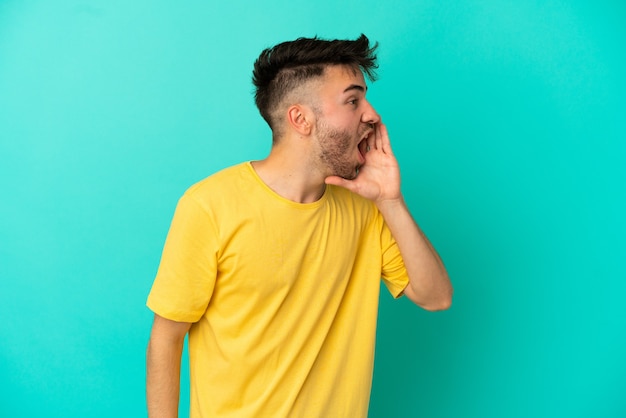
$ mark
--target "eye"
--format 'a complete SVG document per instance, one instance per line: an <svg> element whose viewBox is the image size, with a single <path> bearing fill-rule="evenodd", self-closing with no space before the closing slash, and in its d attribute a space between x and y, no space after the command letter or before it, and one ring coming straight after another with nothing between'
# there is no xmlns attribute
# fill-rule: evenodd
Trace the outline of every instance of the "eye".
<svg viewBox="0 0 626 418"><path fill-rule="evenodd" d="M352 99L347 101L348 104L356 106L358 103L358 99Z"/></svg>

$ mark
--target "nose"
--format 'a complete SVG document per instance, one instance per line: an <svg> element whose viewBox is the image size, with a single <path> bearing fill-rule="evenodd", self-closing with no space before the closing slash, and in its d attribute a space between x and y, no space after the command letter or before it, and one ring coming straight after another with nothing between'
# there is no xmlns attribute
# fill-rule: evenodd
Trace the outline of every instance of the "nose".
<svg viewBox="0 0 626 418"><path fill-rule="evenodd" d="M381 119L380 116L369 102L370 101L366 101L366 106L362 115L362 122L370 124L374 124L379 123Z"/></svg>

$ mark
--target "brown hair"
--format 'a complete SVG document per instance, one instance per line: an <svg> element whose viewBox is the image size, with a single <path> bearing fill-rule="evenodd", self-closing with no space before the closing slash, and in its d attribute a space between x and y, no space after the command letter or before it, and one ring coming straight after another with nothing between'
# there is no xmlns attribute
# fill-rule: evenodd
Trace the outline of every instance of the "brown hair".
<svg viewBox="0 0 626 418"><path fill-rule="evenodd" d="M312 38L300 38L293 41L285 42L264 50L254 64L253 75L253 83L255 87L255 102L262 116L274 132L276 128L277 122L275 112L287 95L306 82L323 75L325 67L329 65L344 65L359 69L372 81L376 81L376 55L377 43L370 47L368 38L362 34L357 40L323 40L316 37Z"/></svg>

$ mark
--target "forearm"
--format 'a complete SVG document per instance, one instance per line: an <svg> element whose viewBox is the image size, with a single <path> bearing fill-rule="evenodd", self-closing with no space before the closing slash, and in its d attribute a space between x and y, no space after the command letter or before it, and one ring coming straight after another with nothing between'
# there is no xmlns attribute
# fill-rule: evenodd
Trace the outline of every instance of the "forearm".
<svg viewBox="0 0 626 418"><path fill-rule="evenodd" d="M397 199L378 202L377 205L383 216L393 236L397 243L409 276L409 283L404 293L413 302L427 310L439 310L446 309L451 305L452 287L445 266L434 248L412 217L402 197Z"/></svg>
<svg viewBox="0 0 626 418"><path fill-rule="evenodd" d="M184 342L184 336L174 338L164 337L158 329L153 328L147 352L147 371L146 390L148 413L149 418L173 418L178 416L178 411L180 384L180 370L181 358Z"/></svg>

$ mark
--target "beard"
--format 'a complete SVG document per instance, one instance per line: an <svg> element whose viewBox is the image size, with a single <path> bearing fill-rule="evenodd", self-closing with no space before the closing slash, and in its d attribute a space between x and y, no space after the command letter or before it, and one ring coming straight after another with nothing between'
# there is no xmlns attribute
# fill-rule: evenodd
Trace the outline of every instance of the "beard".
<svg viewBox="0 0 626 418"><path fill-rule="evenodd" d="M358 174L360 164L353 157L358 144L355 143L358 139L369 127L366 123L357 134L352 134L347 130L343 130L331 127L318 118L316 123L317 135L320 148L319 159L324 165L331 175L335 175L350 180L354 179Z"/></svg>

